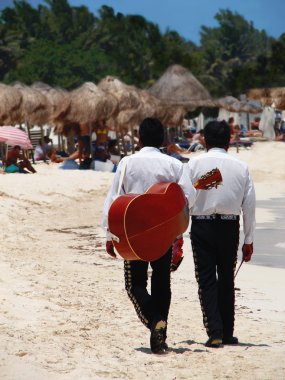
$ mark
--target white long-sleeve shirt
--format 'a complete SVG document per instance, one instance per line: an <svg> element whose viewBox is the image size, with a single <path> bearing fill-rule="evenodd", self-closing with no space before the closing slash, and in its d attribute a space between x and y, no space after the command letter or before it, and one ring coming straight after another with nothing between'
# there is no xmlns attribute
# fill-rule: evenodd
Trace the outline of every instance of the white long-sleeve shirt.
<svg viewBox="0 0 285 380"><path fill-rule="evenodd" d="M111 204L117 197L117 196L125 193L142 194L146 192L148 188L157 183L162 182L174 182L179 184L183 190L189 203L189 208L193 205L196 195L196 191L191 182L190 177L185 175L185 165L178 160L165 154L161 153L159 149L151 147L144 147L137 153L123 158L119 164L112 184L104 203L102 226L107 232L108 228L108 214ZM121 188L118 194L118 190L122 169L123 171L125 166L125 171Z"/></svg>
<svg viewBox="0 0 285 380"><path fill-rule="evenodd" d="M256 202L254 186L249 173L247 164L228 154L224 149L216 148L212 148L206 153L191 159L186 165L188 174L193 184L203 175L207 172L217 167L220 171L222 175L223 181L222 185L207 191L202 190L198 190L196 200L190 210L190 215L209 215L214 214L237 215L243 214L243 226L245 238L244 243L249 244L253 242L255 225L255 210Z"/></svg>

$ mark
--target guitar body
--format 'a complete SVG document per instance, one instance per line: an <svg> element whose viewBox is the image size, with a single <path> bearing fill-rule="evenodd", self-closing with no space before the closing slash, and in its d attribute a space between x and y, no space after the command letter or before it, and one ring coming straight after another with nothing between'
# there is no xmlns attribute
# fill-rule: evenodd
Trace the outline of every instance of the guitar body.
<svg viewBox="0 0 285 380"><path fill-rule="evenodd" d="M143 194L128 194L120 196L113 202L110 208L108 216L109 230L113 236L112 240L115 247L119 254L126 260L132 260L153 261L158 259L164 255L170 247L176 237L186 231L189 223L189 215L186 198L179 184L172 183L158 183L152 186Z"/></svg>

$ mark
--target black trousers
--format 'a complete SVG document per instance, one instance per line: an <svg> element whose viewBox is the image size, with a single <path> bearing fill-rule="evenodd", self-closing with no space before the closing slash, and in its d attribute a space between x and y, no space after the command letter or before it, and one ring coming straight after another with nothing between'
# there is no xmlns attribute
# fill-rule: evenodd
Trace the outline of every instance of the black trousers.
<svg viewBox="0 0 285 380"><path fill-rule="evenodd" d="M170 248L164 256L157 260L152 262L136 261L124 261L125 287L129 297L130 298L141 321L147 328L151 329L153 323L159 320L166 320L167 322L171 299L171 291L170 268L172 252L172 248ZM151 293L149 294L147 290L148 274L149 263L152 269L151 280Z"/></svg>
<svg viewBox="0 0 285 380"><path fill-rule="evenodd" d="M190 235L194 259L196 279L198 283L198 292L203 316L203 320L208 336L217 335L223 337L228 337L233 336L234 326L235 305L234 282L234 275L236 266L238 245L239 245L239 220L196 220L192 219L191 231Z"/></svg>

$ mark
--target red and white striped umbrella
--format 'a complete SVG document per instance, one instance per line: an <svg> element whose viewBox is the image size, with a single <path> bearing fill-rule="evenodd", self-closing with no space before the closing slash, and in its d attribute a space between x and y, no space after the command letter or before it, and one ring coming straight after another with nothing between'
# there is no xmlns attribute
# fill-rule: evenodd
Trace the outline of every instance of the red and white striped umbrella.
<svg viewBox="0 0 285 380"><path fill-rule="evenodd" d="M18 128L10 126L0 126L0 142L3 142L10 146L13 146L18 145L23 149L33 149L32 143L31 142L27 134L22 130Z"/></svg>

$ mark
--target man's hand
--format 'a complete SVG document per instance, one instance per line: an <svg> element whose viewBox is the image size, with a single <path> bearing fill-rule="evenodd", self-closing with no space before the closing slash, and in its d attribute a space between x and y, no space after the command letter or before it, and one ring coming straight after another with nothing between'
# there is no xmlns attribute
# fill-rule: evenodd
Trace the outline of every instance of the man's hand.
<svg viewBox="0 0 285 380"><path fill-rule="evenodd" d="M253 253L253 243L249 244L243 244L242 251L243 255L243 259L245 262L249 262L251 259L251 257Z"/></svg>
<svg viewBox="0 0 285 380"><path fill-rule="evenodd" d="M111 257L116 258L116 254L114 250L114 246L112 241L108 240L106 242L106 251Z"/></svg>
<svg viewBox="0 0 285 380"><path fill-rule="evenodd" d="M171 272L176 271L180 265L184 257L183 256L183 245L184 241L182 237L176 239L172 246L172 259L171 266L170 268Z"/></svg>

